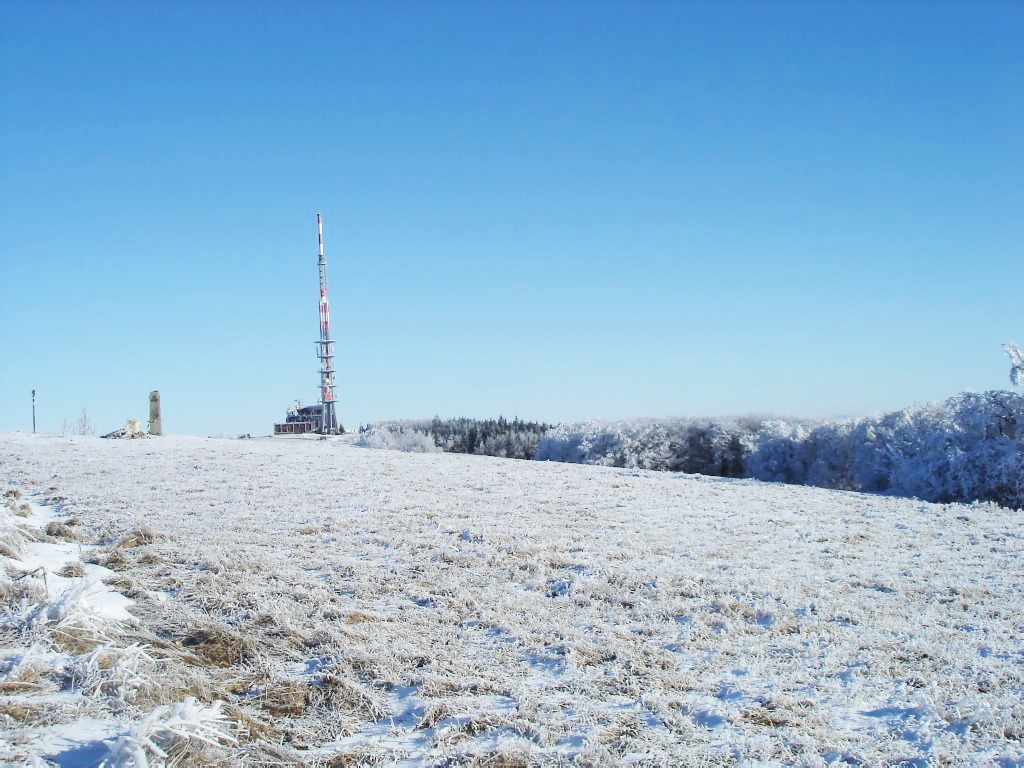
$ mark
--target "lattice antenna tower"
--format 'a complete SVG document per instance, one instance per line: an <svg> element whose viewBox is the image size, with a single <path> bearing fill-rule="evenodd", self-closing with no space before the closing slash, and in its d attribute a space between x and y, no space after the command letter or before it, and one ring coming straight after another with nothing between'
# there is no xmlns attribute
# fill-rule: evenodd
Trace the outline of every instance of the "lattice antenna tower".
<svg viewBox="0 0 1024 768"><path fill-rule="evenodd" d="M327 284L326 263L324 252L321 214L317 212L317 220L319 251L319 272L320 294L319 310L320 316L320 337L317 343L317 355L320 361L321 415L320 434L333 434L337 432L337 419L335 407L336 396L335 389L334 342L331 338L329 304L327 294Z"/></svg>

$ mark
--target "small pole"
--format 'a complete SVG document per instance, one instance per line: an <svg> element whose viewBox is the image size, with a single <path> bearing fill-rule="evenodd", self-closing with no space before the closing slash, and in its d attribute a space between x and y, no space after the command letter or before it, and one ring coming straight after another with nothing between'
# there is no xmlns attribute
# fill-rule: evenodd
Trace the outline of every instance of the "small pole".
<svg viewBox="0 0 1024 768"><path fill-rule="evenodd" d="M32 412L33 434L37 433L36 432L36 421L35 402L36 392L34 388L31 393L32 395Z"/></svg>

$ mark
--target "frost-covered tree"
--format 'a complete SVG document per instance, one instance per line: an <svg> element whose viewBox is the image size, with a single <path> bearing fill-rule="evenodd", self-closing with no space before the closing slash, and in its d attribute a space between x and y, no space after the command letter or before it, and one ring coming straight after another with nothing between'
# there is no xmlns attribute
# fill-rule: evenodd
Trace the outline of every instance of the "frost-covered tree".
<svg viewBox="0 0 1024 768"><path fill-rule="evenodd" d="M761 419L711 421L706 419L672 419L660 422L649 420L608 422L594 421L559 426L545 434L538 444L535 459L620 467L682 472L735 477L743 476L746 459L754 448Z"/></svg>
<svg viewBox="0 0 1024 768"><path fill-rule="evenodd" d="M948 400L863 419L828 423L770 420L755 416L714 420L693 418L607 422L593 421L556 426L522 421L460 419L390 422L361 428L363 446L430 451L433 446L445 451L650 470L677 471L729 477L751 477L763 480L914 497L938 502L986 500L1024 509L1024 396L1004 390L980 394L964 393ZM1020 353L1014 345L1006 345L1015 367L1015 385L1024 380Z"/></svg>
<svg viewBox="0 0 1024 768"><path fill-rule="evenodd" d="M937 502L987 500L1018 508L1024 507L1024 397L1005 391L982 393L963 393L940 403L912 407L884 415L854 421L819 425L811 430L795 428L782 422L768 422L758 437L758 446L746 462L747 474L758 479L915 497Z"/></svg>
<svg viewBox="0 0 1024 768"><path fill-rule="evenodd" d="M460 418L443 420L436 416L431 421L413 420L393 421L361 426L360 435L374 434L375 447L390 447L391 439L379 433L387 432L398 435L406 433L418 433L432 441L437 448L446 452L479 454L508 458L533 459L538 440L552 427L544 423L523 421L516 418L512 423L503 418L483 420ZM365 440L358 445L370 445Z"/></svg>
<svg viewBox="0 0 1024 768"><path fill-rule="evenodd" d="M88 413L87 408L83 406L81 414L76 426L76 432L80 435L95 435L95 428Z"/></svg>
<svg viewBox="0 0 1024 768"><path fill-rule="evenodd" d="M441 452L441 448L437 447L429 434L414 430L393 429L369 427L361 430L355 444L361 447L394 450L419 453L432 453Z"/></svg>
<svg viewBox="0 0 1024 768"><path fill-rule="evenodd" d="M1018 346L1013 343L1007 343L1002 346L1011 360L1010 379L1012 386L1017 386L1024 387L1024 356Z"/></svg>

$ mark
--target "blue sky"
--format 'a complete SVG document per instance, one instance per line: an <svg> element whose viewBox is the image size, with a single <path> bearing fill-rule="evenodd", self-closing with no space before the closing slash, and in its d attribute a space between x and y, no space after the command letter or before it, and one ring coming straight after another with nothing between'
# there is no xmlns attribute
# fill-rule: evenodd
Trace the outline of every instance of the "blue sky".
<svg viewBox="0 0 1024 768"><path fill-rule="evenodd" d="M56 431L86 405L101 433L148 414L148 391L161 390L167 432L203 435L266 434L292 399L317 397L316 214L323 211L343 423L350 428L375 419L468 415L570 421L586 418L771 413L814 417L868 414L973 390L1008 387L1002 341L1024 342L1024 5L1017 2L924 3L440 2L227 3L11 2L0 5L0 429L31 428L30 389L37 389L39 430Z"/></svg>

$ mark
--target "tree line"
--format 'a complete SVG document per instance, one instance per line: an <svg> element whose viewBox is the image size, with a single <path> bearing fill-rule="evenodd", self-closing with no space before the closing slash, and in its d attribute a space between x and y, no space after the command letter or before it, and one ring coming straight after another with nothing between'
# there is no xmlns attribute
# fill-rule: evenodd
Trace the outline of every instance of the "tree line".
<svg viewBox="0 0 1024 768"><path fill-rule="evenodd" d="M360 427L360 445L411 451L439 451L689 473L780 482L914 497L937 502L985 500L1024 509L1024 397L1006 390L983 393L963 393L945 401L861 419L825 422L767 418L645 420L554 425L519 420L456 418L382 423Z"/></svg>
<svg viewBox="0 0 1024 768"><path fill-rule="evenodd" d="M511 422L501 416L497 419L452 418L442 420L438 415L431 420L411 420L384 422L359 427L360 441L364 444L381 441L380 431L388 432L394 437L412 433L428 436L436 447L446 452L493 456L506 458L531 459L535 457L537 444L546 432L555 426L546 423L520 420L517 416ZM424 443L411 437L399 441L411 447L406 450L423 450Z"/></svg>

